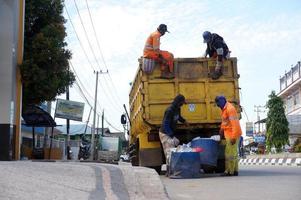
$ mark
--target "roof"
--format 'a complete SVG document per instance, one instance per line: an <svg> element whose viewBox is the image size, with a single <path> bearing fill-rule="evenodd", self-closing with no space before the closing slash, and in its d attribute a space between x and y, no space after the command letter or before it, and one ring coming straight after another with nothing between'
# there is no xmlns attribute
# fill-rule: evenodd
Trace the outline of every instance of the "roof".
<svg viewBox="0 0 301 200"><path fill-rule="evenodd" d="M123 132L113 132L111 133L105 133L104 136L107 137L118 137L122 140L125 141L126 140L125 135L125 133Z"/></svg>
<svg viewBox="0 0 301 200"><path fill-rule="evenodd" d="M77 135L84 134L85 132L85 128L86 130L86 134L91 134L92 130L92 127L88 125L87 128L87 130L86 128L86 124L70 124L69 135ZM63 125L55 128L57 129L62 132L60 133L62 134L67 134L67 128L66 124ZM110 133L110 132L109 128L104 128L104 132L106 133ZM99 132L100 135L101 133L102 128L97 128L97 129Z"/></svg>

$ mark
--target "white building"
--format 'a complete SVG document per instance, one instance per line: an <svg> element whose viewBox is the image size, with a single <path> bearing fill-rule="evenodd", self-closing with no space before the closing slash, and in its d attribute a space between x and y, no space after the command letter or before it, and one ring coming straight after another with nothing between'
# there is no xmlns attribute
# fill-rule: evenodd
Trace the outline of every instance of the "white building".
<svg viewBox="0 0 301 200"><path fill-rule="evenodd" d="M301 138L301 62L299 61L295 66L290 69L290 71L285 73L284 76L280 77L280 91L278 95L280 97L283 99L285 106L285 110L289 124L289 136L290 144L292 144L297 138Z"/></svg>

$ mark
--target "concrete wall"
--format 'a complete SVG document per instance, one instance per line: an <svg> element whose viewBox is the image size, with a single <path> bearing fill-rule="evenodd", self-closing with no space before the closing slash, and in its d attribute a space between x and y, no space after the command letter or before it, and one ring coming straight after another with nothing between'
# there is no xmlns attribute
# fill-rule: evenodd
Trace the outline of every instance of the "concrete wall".
<svg viewBox="0 0 301 200"><path fill-rule="evenodd" d="M18 127L19 132L20 117L20 94L17 89L19 83L19 87L21 82L18 82L17 64L22 61L23 48L23 39L19 39L23 36L23 12L19 12L24 10L24 0L0 0L0 25L1 23L0 33L0 97L0 160L11 160L14 156L13 152L19 150L20 134L16 135L16 123ZM18 148L14 148L17 144ZM21 22L22 26L19 26ZM16 99L19 99L18 103Z"/></svg>

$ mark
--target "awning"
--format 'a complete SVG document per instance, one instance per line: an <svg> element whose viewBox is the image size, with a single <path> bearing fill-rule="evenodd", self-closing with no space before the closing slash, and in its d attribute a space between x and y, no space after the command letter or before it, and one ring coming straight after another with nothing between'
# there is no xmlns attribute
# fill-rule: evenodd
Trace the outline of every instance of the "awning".
<svg viewBox="0 0 301 200"><path fill-rule="evenodd" d="M255 124L266 123L267 119L268 118L263 118L265 119L262 119L258 121L255 122Z"/></svg>
<svg viewBox="0 0 301 200"><path fill-rule="evenodd" d="M56 123L49 113L44 110L41 108L35 105L31 105L26 107L26 108L27 109L22 112L22 116L25 122L24 126L37 127L53 127L57 126Z"/></svg>

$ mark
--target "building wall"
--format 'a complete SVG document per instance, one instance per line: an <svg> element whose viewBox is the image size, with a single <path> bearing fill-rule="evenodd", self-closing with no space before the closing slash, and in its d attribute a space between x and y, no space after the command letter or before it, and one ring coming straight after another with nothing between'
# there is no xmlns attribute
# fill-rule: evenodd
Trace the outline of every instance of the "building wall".
<svg viewBox="0 0 301 200"><path fill-rule="evenodd" d="M290 69L290 71L285 73L285 75L280 78L280 91L278 95L279 96L283 99L285 107L285 110L289 124L289 138L290 144L293 144L294 142L297 138L301 138L301 67L300 60L295 66Z"/></svg>
<svg viewBox="0 0 301 200"><path fill-rule="evenodd" d="M21 64L23 52L23 36L24 4L24 0L0 0L0 53L0 103L1 101L0 110L0 160L4 160L19 159L20 143L20 118L21 94L20 95L21 85L19 73L17 69L17 64Z"/></svg>

